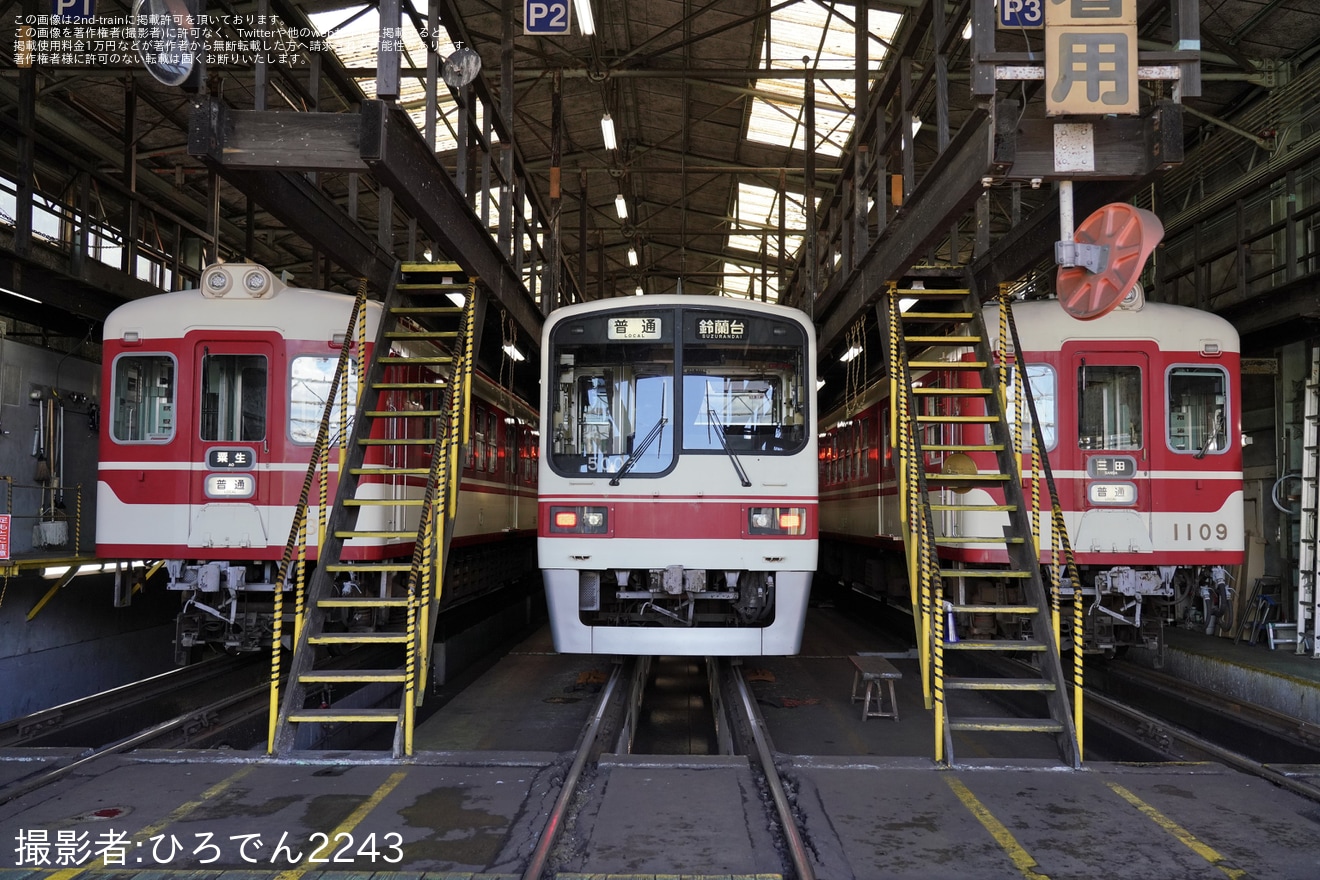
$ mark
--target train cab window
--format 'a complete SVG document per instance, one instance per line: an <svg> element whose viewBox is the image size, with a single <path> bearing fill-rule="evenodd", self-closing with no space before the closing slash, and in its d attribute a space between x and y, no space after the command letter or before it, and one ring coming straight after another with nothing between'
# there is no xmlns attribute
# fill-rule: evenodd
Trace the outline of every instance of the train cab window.
<svg viewBox="0 0 1320 880"><path fill-rule="evenodd" d="M202 408L199 414L201 439L205 441L260 441L266 439L267 405L267 359L260 355L207 354L202 361Z"/></svg>
<svg viewBox="0 0 1320 880"><path fill-rule="evenodd" d="M1170 448L1177 452L1190 453L1199 458L1212 453L1222 453L1228 449L1227 374L1223 367L1177 366L1170 369L1167 376L1168 412L1167 441Z"/></svg>
<svg viewBox="0 0 1320 880"><path fill-rule="evenodd" d="M492 474L496 473L499 455L498 428L499 414L493 409L488 412L487 443L487 471Z"/></svg>
<svg viewBox="0 0 1320 880"><path fill-rule="evenodd" d="M691 309L684 314L683 380L683 430L681 443L684 451L789 454L800 451L806 440L805 339L797 324L761 316L720 317L719 312Z"/></svg>
<svg viewBox="0 0 1320 880"><path fill-rule="evenodd" d="M1026 365L1026 374L1030 393L1040 425L1045 451L1053 450L1057 444L1057 374L1051 365L1031 363ZM1032 447L1030 407L1023 401L1021 415L1023 426L1021 452L1030 454ZM1014 410L1017 395L1014 373L1017 365L1011 365L1009 369L1007 393L1006 413L1010 421L1015 417ZM990 429L986 428L986 437L989 444Z"/></svg>
<svg viewBox="0 0 1320 880"><path fill-rule="evenodd" d="M175 430L176 392L176 371L174 358L164 354L154 355L123 355L115 360L113 368L114 410L111 421L112 438L118 442L167 442L173 438Z"/></svg>
<svg viewBox="0 0 1320 880"><path fill-rule="evenodd" d="M332 379L338 363L338 357L320 356L299 356L292 359L290 381L289 434L294 443L311 444L315 442L330 392ZM346 386L342 384L333 402L329 424L329 438L336 443L341 431L351 431L356 408L358 380L356 361L349 359ZM341 406L344 396L342 391L346 387L349 404L347 422L340 426Z"/></svg>
<svg viewBox="0 0 1320 880"><path fill-rule="evenodd" d="M630 477L661 474L674 464L674 310L639 308L636 316L610 317L592 315L566 320L555 328L549 355L554 382L550 390L549 437L545 439L552 468L559 473L609 476L624 473Z"/></svg>
<svg viewBox="0 0 1320 880"><path fill-rule="evenodd" d="M473 450L473 459L469 465L480 471L485 471L487 464L487 455L486 448L487 440L486 417L485 407L478 405L474 406L472 420L474 436L471 446Z"/></svg>
<svg viewBox="0 0 1320 880"><path fill-rule="evenodd" d="M1126 365L1087 365L1084 361L1078 370L1078 440L1080 449L1126 450L1143 448L1143 431L1141 371L1139 367Z"/></svg>

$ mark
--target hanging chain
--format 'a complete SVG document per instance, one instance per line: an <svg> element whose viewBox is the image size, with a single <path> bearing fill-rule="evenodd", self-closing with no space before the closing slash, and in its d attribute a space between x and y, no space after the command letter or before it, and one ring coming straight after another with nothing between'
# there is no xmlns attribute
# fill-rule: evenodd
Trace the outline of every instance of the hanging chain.
<svg viewBox="0 0 1320 880"><path fill-rule="evenodd" d="M865 316L857 319L848 329L846 335L847 351L857 353L847 362L845 384L845 417L850 418L860 409L864 390L864 382L867 374L866 359Z"/></svg>
<svg viewBox="0 0 1320 880"><path fill-rule="evenodd" d="M501 308L502 347L504 356L501 358L498 383L505 411L508 417L518 418L513 409L513 396L514 372L517 364L511 352L516 351L517 329L514 320L507 314L505 310ZM505 366L508 362L508 381L506 386L504 376Z"/></svg>

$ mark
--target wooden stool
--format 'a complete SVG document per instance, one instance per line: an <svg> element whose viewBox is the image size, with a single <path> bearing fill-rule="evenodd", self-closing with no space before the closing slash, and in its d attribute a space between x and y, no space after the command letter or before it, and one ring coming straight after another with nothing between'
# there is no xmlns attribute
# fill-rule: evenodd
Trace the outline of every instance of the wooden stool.
<svg viewBox="0 0 1320 880"><path fill-rule="evenodd" d="M851 697L851 702L863 701L862 720L873 717L889 717L897 721L899 717L896 699L895 680L902 678L902 674L885 657L870 655L852 655L850 661L854 668L854 673ZM880 686L883 681L888 687L890 711L883 711L883 699ZM858 683L864 683L863 696L858 696ZM871 702L874 696L876 706L875 711L871 711Z"/></svg>

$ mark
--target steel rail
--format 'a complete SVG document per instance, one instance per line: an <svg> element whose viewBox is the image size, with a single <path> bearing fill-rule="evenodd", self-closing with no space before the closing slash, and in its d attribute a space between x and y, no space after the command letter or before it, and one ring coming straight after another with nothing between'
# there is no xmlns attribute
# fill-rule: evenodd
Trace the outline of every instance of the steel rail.
<svg viewBox="0 0 1320 880"><path fill-rule="evenodd" d="M28 778L26 782L22 780L0 789L0 806L54 782L75 770L84 767L97 759L143 745L192 721L202 714L227 708L236 703L262 696L267 692L268 684L262 683L206 706L195 709L85 754L73 761Z"/></svg>
<svg viewBox="0 0 1320 880"><path fill-rule="evenodd" d="M588 724L584 729L572 764L564 779L559 795L552 809L540 838L522 875L522 880L539 880L556 839L562 829L569 804L575 792L584 767L596 742L605 716L623 674L623 664L615 666L610 678L602 691L595 710Z"/></svg>
<svg viewBox="0 0 1320 880"><path fill-rule="evenodd" d="M1320 803L1320 788L1285 775L1251 758L1218 745L1186 729L1165 720L1088 690L1085 699L1117 714L1123 715L1168 733L1170 737L1201 751L1234 768L1262 778L1303 797ZM1101 721L1093 716L1092 720Z"/></svg>
<svg viewBox="0 0 1320 880"><path fill-rule="evenodd" d="M808 858L805 845L793 817L790 805L770 748L764 720L756 709L755 704L739 668L734 667L732 673L743 706L760 763L787 841L790 855L796 871L797 880L815 880L814 870Z"/></svg>

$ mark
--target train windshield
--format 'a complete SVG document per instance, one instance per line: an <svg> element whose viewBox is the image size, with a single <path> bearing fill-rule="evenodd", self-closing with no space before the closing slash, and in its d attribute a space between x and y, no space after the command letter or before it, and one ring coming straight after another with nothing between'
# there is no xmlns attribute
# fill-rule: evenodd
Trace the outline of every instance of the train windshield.
<svg viewBox="0 0 1320 880"><path fill-rule="evenodd" d="M330 392L333 377L338 365L338 357L306 355L294 358L291 367L289 426L290 435L294 442L310 444L315 442ZM349 404L345 425L340 425L341 407L346 386L342 382L331 409L328 438L337 443L341 430L351 432L357 394L357 363L349 358L346 388Z"/></svg>
<svg viewBox="0 0 1320 880"><path fill-rule="evenodd" d="M597 315L563 323L556 329L551 354L551 374L558 377L552 390L550 436L551 463L559 472L607 475L624 472L635 475L666 472L674 461L674 353L672 311L650 311L633 318L612 319Z"/></svg>
<svg viewBox="0 0 1320 880"><path fill-rule="evenodd" d="M798 323L769 316L713 307L641 308L608 315L588 315L563 321L553 331L549 354L553 382L547 425L550 463L559 473L634 476L663 474L674 465L676 452L724 454L732 453L791 454L801 450L807 439L807 338Z"/></svg>
<svg viewBox="0 0 1320 880"><path fill-rule="evenodd" d="M267 405L267 359L260 355L234 354L206 354L202 361L202 406L200 414L200 432L202 441L260 441L266 439Z"/></svg>
<svg viewBox="0 0 1320 880"><path fill-rule="evenodd" d="M154 355L122 355L113 362L114 408L111 423L112 438L119 442L164 442L173 439L175 427L175 361L171 355L158 354Z"/></svg>
<svg viewBox="0 0 1320 880"><path fill-rule="evenodd" d="M684 451L795 452L805 443L804 418L805 338L797 324L761 316L732 315L696 309L685 312L683 359L683 420L682 447Z"/></svg>
<svg viewBox="0 0 1320 880"><path fill-rule="evenodd" d="M1176 451L1192 453L1198 458L1210 453L1223 453L1228 447L1226 402L1227 398L1227 372L1219 367L1180 366L1172 368L1168 375L1168 441L1170 448Z"/></svg>

